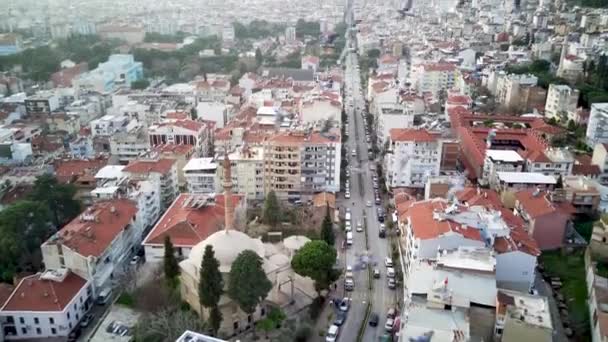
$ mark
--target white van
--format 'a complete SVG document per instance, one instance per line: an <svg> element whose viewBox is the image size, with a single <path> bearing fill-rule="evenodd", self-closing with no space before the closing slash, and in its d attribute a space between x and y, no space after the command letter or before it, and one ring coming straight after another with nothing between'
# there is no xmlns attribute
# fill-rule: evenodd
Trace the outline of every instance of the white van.
<svg viewBox="0 0 608 342"><path fill-rule="evenodd" d="M394 278L395 276L395 271L393 267L389 267L388 269L387 267L387 276L390 278Z"/></svg>
<svg viewBox="0 0 608 342"><path fill-rule="evenodd" d="M112 295L112 289L110 288L105 288L105 289L101 291L97 298L97 301L96 301L98 305L103 305L107 304L110 300Z"/></svg>
<svg viewBox="0 0 608 342"><path fill-rule="evenodd" d="M350 221L351 219L351 213L349 212L348 211L345 215L345 219L346 221Z"/></svg>
<svg viewBox="0 0 608 342"><path fill-rule="evenodd" d="M353 243L353 236L352 232L347 232L346 237L346 241L348 246L351 246Z"/></svg>

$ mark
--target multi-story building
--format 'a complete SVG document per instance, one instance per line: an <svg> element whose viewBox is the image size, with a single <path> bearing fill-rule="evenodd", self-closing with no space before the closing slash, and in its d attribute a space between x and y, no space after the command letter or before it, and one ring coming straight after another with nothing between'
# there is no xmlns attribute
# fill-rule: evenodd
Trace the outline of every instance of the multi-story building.
<svg viewBox="0 0 608 342"><path fill-rule="evenodd" d="M527 103L523 103L524 95L527 89L536 87L538 80L537 76L524 74L502 74L497 78L496 93L496 100L501 104L507 107L507 108L522 109L527 106Z"/></svg>
<svg viewBox="0 0 608 342"><path fill-rule="evenodd" d="M123 170L123 171L131 180L138 181L148 180L157 185L161 200L161 211L167 208L171 204L178 194L179 190L177 172L177 164L175 159L160 159L148 160L139 160L130 162Z"/></svg>
<svg viewBox="0 0 608 342"><path fill-rule="evenodd" d="M608 103L591 103L591 109L587 127L586 136L586 141L589 146L594 146L599 143L608 143Z"/></svg>
<svg viewBox="0 0 608 342"><path fill-rule="evenodd" d="M189 194L190 193L197 194L212 193L216 193L218 189L218 185L216 179L217 164L213 158L210 157L206 158L194 158L190 159L183 169L184 174L186 181Z"/></svg>
<svg viewBox="0 0 608 342"><path fill-rule="evenodd" d="M2 335L7 341L18 340L50 340L55 339L66 340L71 331L79 325L80 321L93 305L93 290L91 282L85 278L65 268L61 268L23 277L0 310L0 318L3 330Z"/></svg>
<svg viewBox="0 0 608 342"><path fill-rule="evenodd" d="M247 200L263 200L265 196L264 187L264 149L261 147L244 146L237 149L228 155L231 163L231 172L233 187L236 193L244 194ZM224 173L222 163L219 162L216 175L219 183L223 182Z"/></svg>
<svg viewBox="0 0 608 342"><path fill-rule="evenodd" d="M54 92L50 91L46 91L42 92L39 92L36 94L25 99L26 112L28 115L43 114L49 114L53 112L58 109L60 105L58 96Z"/></svg>
<svg viewBox="0 0 608 342"><path fill-rule="evenodd" d="M563 122L567 122L573 114L570 113L576 112L580 91L576 89L571 88L567 85L550 84L548 92L547 99L545 106L545 117Z"/></svg>
<svg viewBox="0 0 608 342"><path fill-rule="evenodd" d="M21 39L19 35L10 33L5 34L0 34L0 56L6 56L19 53L22 48Z"/></svg>
<svg viewBox="0 0 608 342"><path fill-rule="evenodd" d="M287 43L292 43L296 42L297 38L296 37L296 27L292 26L288 26L285 30L285 38Z"/></svg>
<svg viewBox="0 0 608 342"><path fill-rule="evenodd" d="M131 161L136 159L146 153L150 148L150 142L146 131L143 125L134 120L126 126L124 131L118 132L110 136L110 148L111 154L117 158L119 163L123 164L127 164Z"/></svg>
<svg viewBox="0 0 608 342"><path fill-rule="evenodd" d="M525 172L541 173L545 175L552 175L556 177L560 176L565 177L572 174L572 172L575 160L571 152L565 149L557 148L551 148L549 147L544 150L530 151L527 153L523 153L525 160Z"/></svg>
<svg viewBox="0 0 608 342"><path fill-rule="evenodd" d="M161 123L148 127L148 134L151 146L155 146L168 144L185 145L190 145L194 146L196 151L202 155L206 155L212 140L212 133L210 127L205 123L188 119L180 120L172 120L168 119Z"/></svg>
<svg viewBox="0 0 608 342"><path fill-rule="evenodd" d="M90 123L91 133L93 137L101 136L104 137L109 137L117 133L125 130L129 121L128 117L122 116L106 115L98 119L92 120Z"/></svg>
<svg viewBox="0 0 608 342"><path fill-rule="evenodd" d="M601 172L598 181L603 185L608 185L608 143L599 143L594 146L592 158L592 164L598 166Z"/></svg>
<svg viewBox="0 0 608 342"><path fill-rule="evenodd" d="M280 199L299 199L303 197L311 197L316 192L326 191L333 192L339 191L340 179L341 144L339 132L333 129L328 132L315 132L293 131L286 133L281 133L267 139L263 144L265 170L264 175L265 194L273 190Z"/></svg>
<svg viewBox="0 0 608 342"><path fill-rule="evenodd" d="M496 186L497 180L497 172L523 172L524 162L523 158L515 151L509 150L491 150L487 149L483 167L483 175L479 182Z"/></svg>
<svg viewBox="0 0 608 342"><path fill-rule="evenodd" d="M417 90L419 94L430 92L436 99L440 92L452 88L460 75L458 68L454 64L446 63L426 63L428 64L412 65L412 71L410 72L412 80L412 83Z"/></svg>
<svg viewBox="0 0 608 342"><path fill-rule="evenodd" d="M107 62L100 63L96 69L83 73L73 80L73 85L79 92L94 91L101 93L108 93L120 86L130 87L131 83L143 78L143 63L135 61L133 55L116 54L110 56Z"/></svg>
<svg viewBox="0 0 608 342"><path fill-rule="evenodd" d="M123 198L95 203L41 245L43 260L47 269L55 270L66 268L92 283L95 293L112 286L112 279L115 273L129 257L133 246L141 241L144 230L135 202Z"/></svg>
<svg viewBox="0 0 608 342"><path fill-rule="evenodd" d="M392 103L379 103L377 106L377 137L378 143L382 146L389 140L389 132L393 129L408 129L413 127L414 123L414 114L412 109L408 106L404 104Z"/></svg>
<svg viewBox="0 0 608 342"><path fill-rule="evenodd" d="M547 297L533 295L523 292L512 291L503 289L499 289L496 296L496 320L494 330L495 341L531 340L537 341L548 342L553 341L553 327L551 313Z"/></svg>
<svg viewBox="0 0 608 342"><path fill-rule="evenodd" d="M399 187L407 187L424 188L428 177L438 176L441 163L442 143L440 137L440 133L417 129L392 129L389 133L389 150L385 157L385 165L387 186L392 188Z"/></svg>

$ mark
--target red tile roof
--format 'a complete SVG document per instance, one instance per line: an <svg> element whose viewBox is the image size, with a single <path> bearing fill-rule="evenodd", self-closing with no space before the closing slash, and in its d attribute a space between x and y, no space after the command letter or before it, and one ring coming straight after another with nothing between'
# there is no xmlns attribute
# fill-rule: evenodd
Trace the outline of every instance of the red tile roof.
<svg viewBox="0 0 608 342"><path fill-rule="evenodd" d="M195 132L199 132L200 130L204 128L205 124L201 122L188 119L181 119L179 120L169 121L161 123L159 126L175 126L187 129Z"/></svg>
<svg viewBox="0 0 608 342"><path fill-rule="evenodd" d="M4 305L9 298L13 292L15 288L13 285L5 283L0 283L0 308Z"/></svg>
<svg viewBox="0 0 608 342"><path fill-rule="evenodd" d="M547 197L547 192L541 191L536 195L534 195L535 190L529 189L516 192L515 197L519 202L519 204L531 218L535 218L550 214L560 214L570 215L576 211L570 203L555 203L550 201Z"/></svg>
<svg viewBox="0 0 608 342"><path fill-rule="evenodd" d="M55 160L54 165L55 174L58 181L64 183L68 183L74 181L78 177L88 173L95 174L98 170L107 165L108 161L107 158L98 158L89 160L85 159L73 159Z"/></svg>
<svg viewBox="0 0 608 342"><path fill-rule="evenodd" d="M158 145L153 147L152 149L157 152L164 153L170 153L180 155L186 155L193 151L194 150L194 146L192 145L176 144L166 144L162 145Z"/></svg>
<svg viewBox="0 0 608 342"><path fill-rule="evenodd" d="M421 129L415 129L403 128L405 129L397 128L393 128L395 129L390 129L389 133L391 141L404 141L427 142L431 142L435 141L440 137L440 133L435 132L431 132L427 130Z"/></svg>
<svg viewBox="0 0 608 342"><path fill-rule="evenodd" d="M598 165L588 164L589 165L575 164L576 165L573 165L572 175L596 176L602 173Z"/></svg>
<svg viewBox="0 0 608 342"><path fill-rule="evenodd" d="M443 199L435 199L433 200L415 202L411 204L407 210L403 213L410 222L414 236L422 240L433 239L450 232L459 234L468 239L483 241L479 230L475 228L465 228L460 224L450 220L436 220L433 215L435 211L444 211L449 205L447 201Z"/></svg>
<svg viewBox="0 0 608 342"><path fill-rule="evenodd" d="M175 159L171 159L165 158L166 159L150 160L146 160L132 161L125 167L123 171L133 173L148 173L153 172L157 173L166 174L170 172L172 167L176 163Z"/></svg>
<svg viewBox="0 0 608 342"><path fill-rule="evenodd" d="M53 312L63 311L83 288L87 284L86 280L71 272L70 271L62 282L40 279L41 274L37 274L23 278L2 309L3 312L12 311Z"/></svg>
<svg viewBox="0 0 608 342"><path fill-rule="evenodd" d="M453 71L457 68L454 64L446 63L430 63L428 64L424 64L424 70L428 72L444 72Z"/></svg>
<svg viewBox="0 0 608 342"><path fill-rule="evenodd" d="M186 247L192 247L205 239L222 228L224 221L224 195L216 195L214 204L209 205L198 208L193 208L185 202L195 195L181 193L145 239L144 244L163 244L166 236L170 236L171 241L175 246ZM236 207L243 199L243 195L232 195L233 206Z"/></svg>
<svg viewBox="0 0 608 342"><path fill-rule="evenodd" d="M93 256L98 257L102 255L119 233L129 226L137 213L137 208L135 203L129 200L123 199L116 199L103 202L98 202L88 208L80 215L65 226L45 243L51 243L58 242L76 252L84 256Z"/></svg>

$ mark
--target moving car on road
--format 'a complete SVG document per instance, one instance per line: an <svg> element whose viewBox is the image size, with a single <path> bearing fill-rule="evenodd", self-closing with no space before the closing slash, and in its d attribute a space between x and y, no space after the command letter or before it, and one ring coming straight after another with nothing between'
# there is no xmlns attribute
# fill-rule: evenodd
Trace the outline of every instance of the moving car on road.
<svg viewBox="0 0 608 342"><path fill-rule="evenodd" d="M350 306L350 300L348 297L344 297L340 303L339 306L340 311L345 312L346 312L349 310Z"/></svg>
<svg viewBox="0 0 608 342"><path fill-rule="evenodd" d="M381 275L381 274L379 269L375 268L373 271L373 276L375 279L379 279Z"/></svg>
<svg viewBox="0 0 608 342"><path fill-rule="evenodd" d="M369 324L370 326L375 327L378 325L379 319L379 315L377 313L373 313L370 315Z"/></svg>

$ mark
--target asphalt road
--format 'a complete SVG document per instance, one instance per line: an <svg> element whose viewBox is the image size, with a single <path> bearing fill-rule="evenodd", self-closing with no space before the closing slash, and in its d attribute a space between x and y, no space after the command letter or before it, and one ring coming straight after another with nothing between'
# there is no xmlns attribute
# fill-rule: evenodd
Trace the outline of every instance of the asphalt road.
<svg viewBox="0 0 608 342"><path fill-rule="evenodd" d="M352 266L355 274L355 291L345 294L351 298L351 306L348 317L341 330L339 341L356 341L359 329L365 318L368 301L372 301L372 311L380 315L379 327L370 327L367 322L362 341L377 341L384 332L384 318L387 311L394 304L395 291L388 288L384 260L388 254L388 241L378 236L380 225L377 219L372 178L375 172L370 170L370 162L367 156L368 145L365 139L365 125L362 111L365 107L364 99L361 90L359 71L356 67L357 63L357 57L355 53L349 53L346 58L345 84L346 88L346 109L349 120L347 148L351 170L350 181L350 187L351 199L346 199L341 195L341 207L351 207L354 242L353 246L341 251L340 256L345 266ZM380 279L369 279L368 268L378 268L382 274ZM367 229L368 243L366 247L365 232L356 232L356 226L360 220ZM356 150L356 157L351 156L352 149ZM372 203L370 207L366 206L368 201Z"/></svg>

